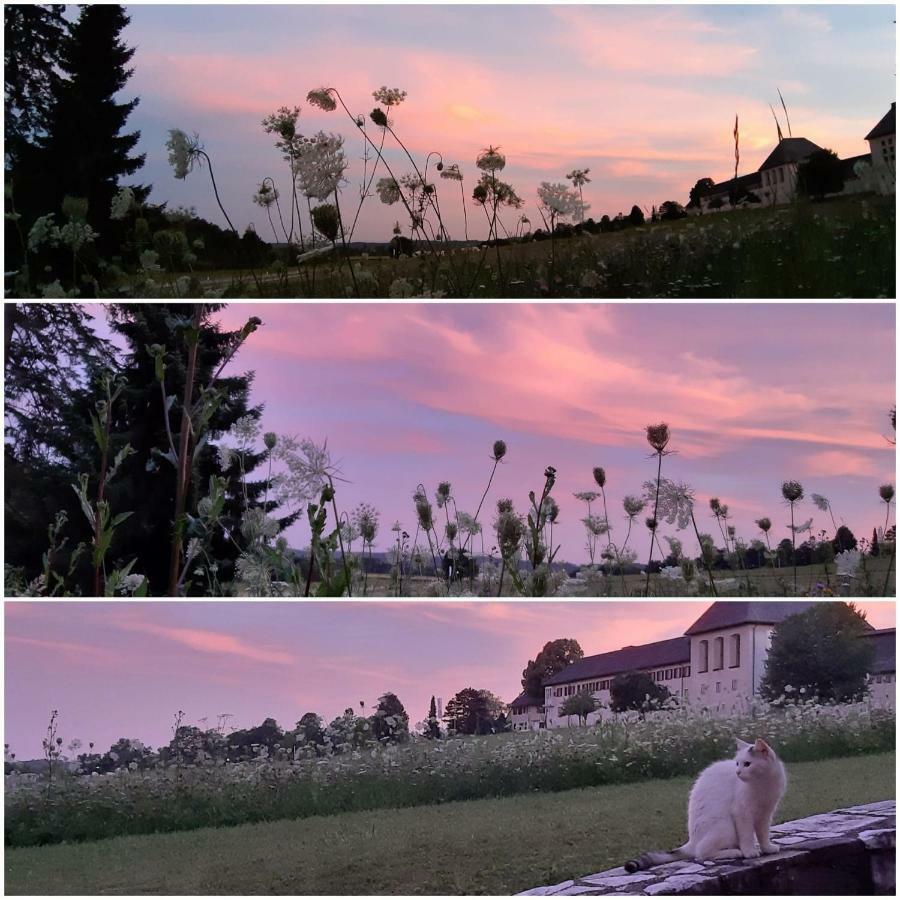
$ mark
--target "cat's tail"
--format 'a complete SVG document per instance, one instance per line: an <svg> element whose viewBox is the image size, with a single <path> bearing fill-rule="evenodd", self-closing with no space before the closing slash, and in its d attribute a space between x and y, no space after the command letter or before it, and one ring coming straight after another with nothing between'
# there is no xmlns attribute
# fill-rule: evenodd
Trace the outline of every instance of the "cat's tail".
<svg viewBox="0 0 900 900"><path fill-rule="evenodd" d="M643 853L639 857L627 860L624 864L625 871L630 874L657 865L692 858L686 845L669 851L651 851Z"/></svg>

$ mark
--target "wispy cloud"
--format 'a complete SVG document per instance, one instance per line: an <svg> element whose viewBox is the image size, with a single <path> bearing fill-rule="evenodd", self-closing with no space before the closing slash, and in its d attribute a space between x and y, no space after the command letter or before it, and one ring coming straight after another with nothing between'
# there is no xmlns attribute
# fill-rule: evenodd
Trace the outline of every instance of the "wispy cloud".
<svg viewBox="0 0 900 900"><path fill-rule="evenodd" d="M293 665L296 661L295 655L277 647L257 644L228 633L213 630L181 627L161 624L142 619L116 617L109 621L118 630L145 634L188 647L199 652L217 656L237 657L257 662L283 666Z"/></svg>

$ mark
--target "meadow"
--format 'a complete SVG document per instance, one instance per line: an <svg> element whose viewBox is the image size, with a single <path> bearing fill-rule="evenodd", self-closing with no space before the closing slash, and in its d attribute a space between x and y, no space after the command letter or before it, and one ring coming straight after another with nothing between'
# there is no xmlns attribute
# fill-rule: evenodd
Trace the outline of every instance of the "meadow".
<svg viewBox="0 0 900 900"><path fill-rule="evenodd" d="M628 713L590 727L430 740L417 735L404 744L380 744L373 740L356 749L337 744L311 745L300 739L292 751L261 753L255 758L234 763L213 753L200 753L189 762L166 754L149 759L149 765L129 764L107 774L73 771L58 761L41 775L8 771L6 782L5 840L8 846L19 847L292 819L429 805L695 775L709 762L732 755L734 738L764 734L787 763L884 752L894 749L895 713L861 704L842 706L759 704L744 716L721 720L687 707L643 716Z"/></svg>
<svg viewBox="0 0 900 900"><path fill-rule="evenodd" d="M447 161L438 149L417 156L404 143L398 112L408 92L383 86L369 94L377 105L367 116L353 113L336 87L320 87L307 93L306 105L339 118L351 137L335 132L300 133L302 106L282 106L262 118L260 126L279 152L284 167L262 177L252 198L269 224L239 232L222 201L211 152L197 134L172 127L165 145L175 179L206 178L226 229L197 218L193 210L148 204L145 191L122 186L111 200L103 234L87 223L88 200L66 195L60 212L22 219L8 185L14 271L9 272L7 296L58 298L89 297L221 298L228 297L343 298L749 298L895 297L896 219L894 198L875 193L870 163L861 163L851 194L824 188L812 189L801 162L796 182L808 186L788 205L770 206L751 193L729 211L690 216L702 208L693 191L687 207L672 199L651 208L588 219L584 193L591 168L558 173L559 180L521 188L506 181L507 154L490 144L468 160ZM397 209L393 233L372 244L353 240L363 209L375 202ZM348 152L360 153L364 171L350 188ZM450 234L449 209L463 211L461 232ZM105 260L99 247L113 243L120 252ZM378 248L375 255L360 252L361 246Z"/></svg>
<svg viewBox="0 0 900 900"><path fill-rule="evenodd" d="M8 847L4 853L7 894L40 894L507 894L610 868L646 848L675 846L684 840L686 799L692 778L687 774L547 792L537 791L407 808L393 807L167 833L153 833L47 846ZM775 819L781 821L895 796L895 753L886 751L788 762L789 789Z"/></svg>
<svg viewBox="0 0 900 900"><path fill-rule="evenodd" d="M433 258L425 248L406 258L348 253L343 259L331 254L308 260L302 273L288 266L271 264L260 269L258 285L244 273L233 270L203 274L191 281L191 272L175 274L194 291L217 296L401 298L405 297L550 298L760 298L891 297L895 296L896 234L895 206L892 199L873 196L836 198L823 203L800 201L788 206L754 208L648 223L621 231L592 233L581 229L567 237L511 240L491 250L488 246L443 250ZM353 266L355 282L347 274Z"/></svg>

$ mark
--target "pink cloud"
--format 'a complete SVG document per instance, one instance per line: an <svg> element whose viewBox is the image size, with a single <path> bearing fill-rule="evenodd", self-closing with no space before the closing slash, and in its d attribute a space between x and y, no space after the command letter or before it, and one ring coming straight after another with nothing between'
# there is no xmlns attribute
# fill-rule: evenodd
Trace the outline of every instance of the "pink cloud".
<svg viewBox="0 0 900 900"><path fill-rule="evenodd" d="M870 476L877 473L877 467L872 459L863 455L839 450L816 452L807 458L808 471L813 475L832 476L845 476L849 475Z"/></svg>
<svg viewBox="0 0 900 900"><path fill-rule="evenodd" d="M118 664L126 660L124 655L104 647L76 642L40 639L14 635L8 635L6 639L7 644L13 644L28 648L32 651L37 650L60 656L69 663L83 664L88 661L108 665Z"/></svg>
<svg viewBox="0 0 900 900"><path fill-rule="evenodd" d="M222 656L234 656L257 662L279 665L292 665L295 661L294 655L278 649L249 642L230 634L210 630L167 626L133 618L116 617L111 619L110 623L119 630L147 634L180 644L203 653Z"/></svg>

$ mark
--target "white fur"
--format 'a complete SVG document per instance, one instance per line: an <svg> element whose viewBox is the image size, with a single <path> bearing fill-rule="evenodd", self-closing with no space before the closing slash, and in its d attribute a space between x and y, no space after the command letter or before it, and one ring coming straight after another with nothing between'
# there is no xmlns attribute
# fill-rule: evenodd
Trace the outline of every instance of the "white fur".
<svg viewBox="0 0 900 900"><path fill-rule="evenodd" d="M752 745L737 739L737 752L733 759L713 763L699 775L690 793L688 809L688 842L677 851L680 856L704 860L733 857L754 858L764 854L778 853L779 848L770 841L770 826L776 809L784 794L787 780L784 766L770 747L760 740Z"/></svg>

